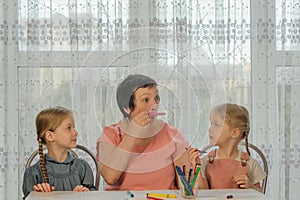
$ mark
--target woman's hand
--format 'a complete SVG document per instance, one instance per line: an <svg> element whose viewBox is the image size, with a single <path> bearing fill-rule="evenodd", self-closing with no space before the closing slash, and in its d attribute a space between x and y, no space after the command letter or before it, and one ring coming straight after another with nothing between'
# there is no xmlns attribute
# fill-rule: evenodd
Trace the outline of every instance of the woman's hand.
<svg viewBox="0 0 300 200"><path fill-rule="evenodd" d="M132 118L127 129L125 129L125 133L130 136L135 138L142 139L142 140L150 138L154 136L158 133L160 129L157 129L157 125L156 127L154 123L151 124L151 120L148 114L149 113L145 111L141 111Z"/></svg>
<svg viewBox="0 0 300 200"><path fill-rule="evenodd" d="M85 192L90 190L88 188L81 185L77 185L73 190L75 192Z"/></svg>
<svg viewBox="0 0 300 200"><path fill-rule="evenodd" d="M147 111L143 111L139 113L132 118L132 121L137 125L141 127L144 127L148 125L149 123L150 125L150 118Z"/></svg>
<svg viewBox="0 0 300 200"><path fill-rule="evenodd" d="M197 164L201 164L199 156L200 156L200 151L196 148L190 148L187 150L190 163L193 167Z"/></svg>
<svg viewBox="0 0 300 200"><path fill-rule="evenodd" d="M41 192L51 192L55 190L55 187L54 186L50 186L50 184L48 183L41 183L33 186L34 191Z"/></svg>

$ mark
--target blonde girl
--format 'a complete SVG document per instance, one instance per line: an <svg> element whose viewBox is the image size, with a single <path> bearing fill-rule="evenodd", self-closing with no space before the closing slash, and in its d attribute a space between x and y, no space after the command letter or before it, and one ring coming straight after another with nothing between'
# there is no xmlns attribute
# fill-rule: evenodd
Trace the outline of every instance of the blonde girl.
<svg viewBox="0 0 300 200"><path fill-rule="evenodd" d="M227 103L214 107L211 112L210 119L209 137L211 145L218 146L218 149L209 152L208 156L202 159L201 158L202 172L202 178L204 179L203 188L217 189L234 188L253 188L261 191L260 181L266 177L260 165L254 158L250 157L250 152L248 146L248 138L250 131L248 110L244 107L236 104ZM192 165L195 165L199 160L199 150L195 148L190 148L188 152ZM238 147L239 143L243 140L245 141L246 152L242 152Z"/></svg>
<svg viewBox="0 0 300 200"><path fill-rule="evenodd" d="M85 161L76 157L67 150L76 146L77 137L78 133L75 128L75 124L72 112L66 108L60 107L56 107L43 110L36 116L36 123L37 139L39 147L39 153L40 159L38 162L26 169L23 179L23 192L25 196L24 198L32 191L42 192L61 191L63 190L68 191L84 191L95 190L93 173L89 164ZM44 155L43 148L43 144L46 145L48 151Z"/></svg>

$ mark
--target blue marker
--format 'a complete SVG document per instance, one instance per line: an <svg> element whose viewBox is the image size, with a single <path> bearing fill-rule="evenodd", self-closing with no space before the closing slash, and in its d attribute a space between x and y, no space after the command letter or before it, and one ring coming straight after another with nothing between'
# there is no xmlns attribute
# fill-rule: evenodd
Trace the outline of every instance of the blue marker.
<svg viewBox="0 0 300 200"><path fill-rule="evenodd" d="M178 166L176 166L176 169L182 181L182 183L183 183L185 187L191 195L192 197L194 194L192 190L190 185L186 179L185 176L182 171L180 167Z"/></svg>
<svg viewBox="0 0 300 200"><path fill-rule="evenodd" d="M134 194L129 191L127 191L127 193L130 197L134 197Z"/></svg>

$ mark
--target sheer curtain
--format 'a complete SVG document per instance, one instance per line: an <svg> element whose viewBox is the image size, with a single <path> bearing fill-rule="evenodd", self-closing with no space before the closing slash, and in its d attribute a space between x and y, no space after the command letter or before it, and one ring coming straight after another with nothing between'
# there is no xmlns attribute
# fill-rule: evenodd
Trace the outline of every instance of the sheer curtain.
<svg viewBox="0 0 300 200"><path fill-rule="evenodd" d="M187 0L161 0L157 1L119 0L49 0L45 1L31 0L2 0L0 6L0 139L0 199L21 199L22 195L21 189L25 163L29 155L37 146L34 120L37 113L42 109L52 106L60 105L73 109L79 135L78 143L87 147L95 153L95 141L105 125L116 122L122 118L115 101L115 92L117 83L130 73L142 73L153 77L158 82L161 98L161 109L168 114L162 118L180 129L190 141L193 146L202 147L208 144L207 131L209 123L209 111L215 105L222 102L233 102L243 105L249 109L251 116L251 126L250 141L262 149L268 159L270 171L267 192L271 199L296 199L298 193L300 175L298 170L300 162L299 131L299 73L299 18L299 1L260 0L256 1L219 0L213 1Z"/></svg>

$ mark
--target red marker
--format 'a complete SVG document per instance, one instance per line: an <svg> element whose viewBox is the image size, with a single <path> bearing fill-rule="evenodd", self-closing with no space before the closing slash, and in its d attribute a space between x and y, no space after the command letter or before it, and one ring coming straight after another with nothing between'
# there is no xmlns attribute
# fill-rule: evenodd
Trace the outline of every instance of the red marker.
<svg viewBox="0 0 300 200"><path fill-rule="evenodd" d="M149 196L147 196L147 199L156 200L164 200L164 198L155 197Z"/></svg>

